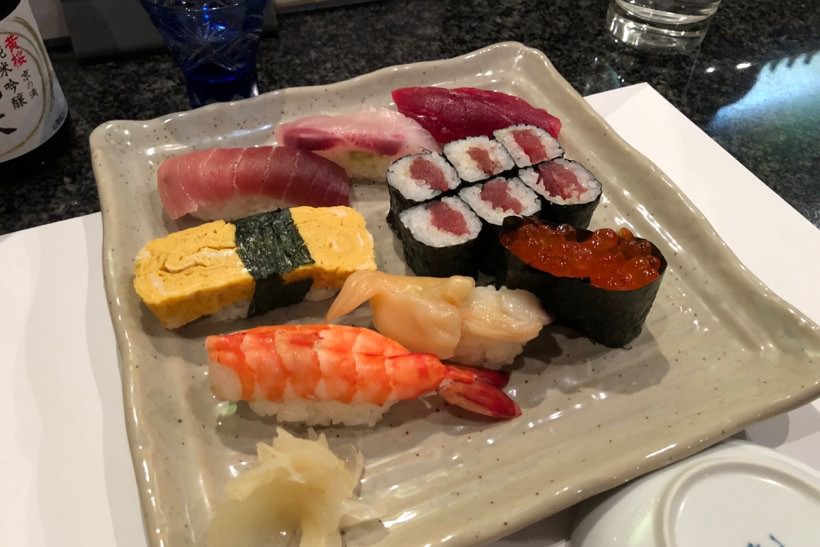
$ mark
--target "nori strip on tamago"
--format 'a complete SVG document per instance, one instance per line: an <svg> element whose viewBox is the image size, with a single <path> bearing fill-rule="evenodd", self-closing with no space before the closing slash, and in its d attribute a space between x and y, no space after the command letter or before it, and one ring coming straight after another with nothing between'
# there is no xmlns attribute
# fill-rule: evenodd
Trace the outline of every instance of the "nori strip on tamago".
<svg viewBox="0 0 820 547"><path fill-rule="evenodd" d="M593 286L588 278L559 277L528 265L507 249L503 248L505 265L499 270L495 285L528 290L537 296L547 311L554 315L556 322L573 328L594 341L610 347L623 347L639 335L659 288L667 263L659 249L652 243L652 254L660 260L659 277L649 284L633 290L609 290ZM516 230L525 220L520 218L511 217L504 221L502 233ZM578 241L582 241L591 235L591 231L578 229Z"/></svg>
<svg viewBox="0 0 820 547"><path fill-rule="evenodd" d="M235 221L237 249L239 256L256 282L256 287L248 312L249 317L263 313L275 308L291 305L302 301L312 285L311 278L292 283L284 283L282 276L302 266L313 264L313 260L303 239L294 223L289 210L283 209L278 211L258 214Z"/></svg>

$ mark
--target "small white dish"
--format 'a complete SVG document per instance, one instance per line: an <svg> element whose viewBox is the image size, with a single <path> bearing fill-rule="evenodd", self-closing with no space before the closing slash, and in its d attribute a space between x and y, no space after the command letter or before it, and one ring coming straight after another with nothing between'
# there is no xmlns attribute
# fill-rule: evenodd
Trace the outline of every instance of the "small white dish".
<svg viewBox="0 0 820 547"><path fill-rule="evenodd" d="M579 506L571 539L571 547L721 547L731 545L742 547L781 547L797 545L815 545L820 535L820 472L767 448L740 441L730 441L657 472L632 482L614 492L590 499Z"/></svg>

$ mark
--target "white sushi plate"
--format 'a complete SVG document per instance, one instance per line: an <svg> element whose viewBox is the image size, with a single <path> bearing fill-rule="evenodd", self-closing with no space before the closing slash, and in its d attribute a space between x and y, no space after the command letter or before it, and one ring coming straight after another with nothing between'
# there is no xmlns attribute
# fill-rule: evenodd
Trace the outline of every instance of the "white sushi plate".
<svg viewBox="0 0 820 547"><path fill-rule="evenodd" d="M646 84L587 97L588 111L541 55L518 44L502 44L457 60L402 67L345 83L328 94L307 88L150 122L113 123L98 132L94 158L98 176L111 176L101 187L105 225L104 242L99 214L12 234L0 239L0 297L8 311L0 316L4 381L0 385L0 463L7 474L0 492L0 525L7 545L197 545L232 467L247 459L256 440L270 440L272 425L241 415L218 425L200 368L202 335L215 326L209 323L177 332L162 331L140 308L130 289L130 263L141 242L175 228L165 224L149 176L160 159L191 146L264 143L276 121L317 110L351 109L364 102L384 103L391 88L412 84L477 85L512 92L552 111L566 122L562 135L567 152L584 161L604 180L606 201L592 225L620 223L661 244L671 265L644 332L629 350L608 350L558 332L546 333L513 375L511 386L525 414L516 421L493 424L426 410L423 404L399 406L376 429L332 429L334 444L355 443L365 454L367 467L361 496L384 501L385 528L354 530L347 537L351 544L417 545L434 544L562 545L568 539L572 510L541 520L598 492L692 454L745 428L747 438L820 470L820 419L818 351L820 296L803 282L820 277L820 233ZM615 133L655 164L651 166L616 137ZM757 232L759 217L773 221L766 231ZM745 195L743 211L731 205L736 195ZM742 261L737 263L711 228ZM102 289L106 269L110 302ZM262 320L285 319L274 312ZM781 243L800 240L801 248Z"/></svg>

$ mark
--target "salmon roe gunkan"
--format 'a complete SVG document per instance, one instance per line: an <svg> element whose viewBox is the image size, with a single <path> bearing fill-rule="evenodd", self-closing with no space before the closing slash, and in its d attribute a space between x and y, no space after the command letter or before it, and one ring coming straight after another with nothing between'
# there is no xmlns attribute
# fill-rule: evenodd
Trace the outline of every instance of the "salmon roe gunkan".
<svg viewBox="0 0 820 547"><path fill-rule="evenodd" d="M653 246L649 241L637 238L625 227L617 231L607 228L596 230L585 240L579 242L577 229L565 224L553 227L530 220L513 231L502 234L501 243L511 252L528 265L558 277L589 278L592 285L603 289L625 291L637 289L647 285L659 278L661 265L660 259L652 254Z"/></svg>

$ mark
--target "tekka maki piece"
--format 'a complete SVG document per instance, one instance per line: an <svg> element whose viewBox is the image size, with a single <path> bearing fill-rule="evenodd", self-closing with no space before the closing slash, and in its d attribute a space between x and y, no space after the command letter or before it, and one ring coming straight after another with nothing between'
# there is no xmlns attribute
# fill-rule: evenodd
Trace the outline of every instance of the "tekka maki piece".
<svg viewBox="0 0 820 547"><path fill-rule="evenodd" d="M322 208L300 207L259 214L230 223L220 220L177 232L147 243L136 257L134 287L146 306L166 328L177 328L204 316L214 315L225 320L261 314L271 309L296 303L311 295L328 297L343 284L349 274L357 270L375 270L374 244L361 214L347 206Z"/></svg>
<svg viewBox="0 0 820 547"><path fill-rule="evenodd" d="M594 211L600 201L602 193L601 183L586 169L576 162L563 159L542 163L520 171L519 176L523 182L542 197L542 209L540 217L549 223L555 225L567 223L577 228L587 228Z"/></svg>
<svg viewBox="0 0 820 547"><path fill-rule="evenodd" d="M501 143L511 156L519 168L523 168L562 157L564 152L557 139L540 127L529 125L520 124L497 130L493 134L496 140Z"/></svg>
<svg viewBox="0 0 820 547"><path fill-rule="evenodd" d="M398 215L398 235L401 240L406 262L416 275L443 277L455 275L467 275L476 277L478 269L479 235L481 231L481 221L459 197L449 196L407 209Z"/></svg>
<svg viewBox="0 0 820 547"><path fill-rule="evenodd" d="M451 142L444 146L443 152L447 159L453 164L461 179L467 182L473 182L482 181L515 168L514 160L500 143L487 137L471 137Z"/></svg>
<svg viewBox="0 0 820 547"><path fill-rule="evenodd" d="M454 168L441 154L431 152L405 156L392 163L387 171L387 180L390 199L390 211L388 215L388 221L392 224L396 215L408 208L433 199L445 193L456 189L461 182Z"/></svg>
<svg viewBox="0 0 820 547"><path fill-rule="evenodd" d="M553 314L557 323L572 327L593 340L610 347L622 347L638 336L656 295L667 264L659 249L648 240L637 238L625 227L619 230L603 229L594 231L578 230L568 225L552 227L533 218L521 219L506 220L500 239L505 251L505 267L495 282L511 287L529 290L538 296L547 311Z"/></svg>
<svg viewBox="0 0 820 547"><path fill-rule="evenodd" d="M482 228L479 245L482 250L480 261L480 270L493 276L503 261L503 256L498 239L504 219L513 216L530 216L539 213L541 209L541 203L537 194L527 187L517 178L506 179L502 177L497 177L485 183L463 188L459 193L459 197L470 206L482 221Z"/></svg>

